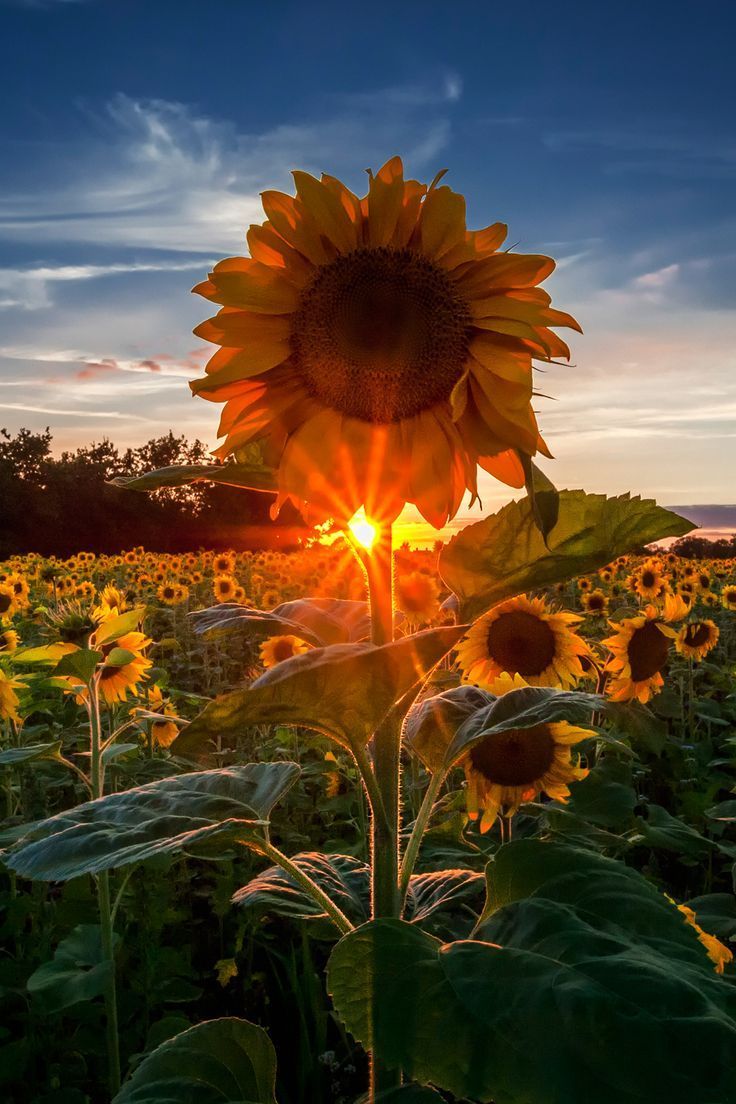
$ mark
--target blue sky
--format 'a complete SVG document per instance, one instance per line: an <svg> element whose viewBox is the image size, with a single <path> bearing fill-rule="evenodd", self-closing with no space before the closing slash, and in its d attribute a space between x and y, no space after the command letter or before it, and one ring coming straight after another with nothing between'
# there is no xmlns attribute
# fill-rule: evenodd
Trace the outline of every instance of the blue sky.
<svg viewBox="0 0 736 1104"><path fill-rule="evenodd" d="M504 3L483 2L251 3L246 0L0 0L0 426L52 427L59 448L107 436L121 444L141 442L171 427L215 445L216 409L189 396L186 379L197 374L208 350L190 331L207 313L205 302L188 293L213 260L244 251L244 228L259 216L259 190L289 187L290 168L332 172L364 191L365 170L400 152L412 174L426 180L447 166L451 185L467 194L470 226L506 221L516 249L552 253L560 265L547 285L557 305L579 317L586 336L573 335L573 365L541 375L540 423L557 459L545 468L557 484L613 493L631 489L668 503L733 502L736 465L736 139L734 135L736 10L730 2ZM509 496L488 481L486 507Z"/></svg>

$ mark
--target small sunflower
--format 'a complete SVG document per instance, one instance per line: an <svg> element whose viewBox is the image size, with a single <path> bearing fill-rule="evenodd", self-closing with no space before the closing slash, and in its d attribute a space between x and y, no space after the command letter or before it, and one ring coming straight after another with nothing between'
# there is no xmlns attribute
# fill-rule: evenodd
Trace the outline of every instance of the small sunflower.
<svg viewBox="0 0 736 1104"><path fill-rule="evenodd" d="M214 554L212 560L212 570L215 575L230 575L234 572L236 563L236 558L234 553L226 552Z"/></svg>
<svg viewBox="0 0 736 1104"><path fill-rule="evenodd" d="M3 582L0 586L0 617L10 616L15 612L16 606L16 599L13 587Z"/></svg>
<svg viewBox="0 0 736 1104"><path fill-rule="evenodd" d="M401 574L397 576L395 586L395 600L397 608L407 615L408 619L413 622L428 622L439 614L439 585L436 578L421 571L414 571L407 574Z"/></svg>
<svg viewBox="0 0 736 1104"><path fill-rule="evenodd" d="M645 600L654 600L660 597L665 590L666 580L661 565L655 561L650 560L646 562L632 574L632 588L639 597Z"/></svg>
<svg viewBox="0 0 736 1104"><path fill-rule="evenodd" d="M106 585L98 595L99 605L92 611L92 615L95 621L100 622L105 621L122 613L127 609L127 602L124 593L113 585Z"/></svg>
<svg viewBox="0 0 736 1104"><path fill-rule="evenodd" d="M691 621L682 627L677 635L676 644L677 651L685 657L699 662L715 647L718 642L720 630L712 620Z"/></svg>
<svg viewBox="0 0 736 1104"><path fill-rule="evenodd" d="M213 582L213 590L214 596L217 602L227 602L235 600L235 594L238 588L237 582L231 575L217 575Z"/></svg>
<svg viewBox="0 0 736 1104"><path fill-rule="evenodd" d="M522 803L531 801L543 793L553 799L565 802L569 795L569 784L587 776L588 770L580 767L572 758L570 747L593 734L589 731L563 722L536 725L528 729L510 730L488 736L474 745L462 761L467 781L467 806L471 821L480 818L480 831L484 833L491 827L499 813L508 816L515 814Z"/></svg>
<svg viewBox="0 0 736 1104"><path fill-rule="evenodd" d="M272 636L262 643L260 649L260 656L262 664L265 668L271 668L286 660L310 650L311 645L295 636L291 635Z"/></svg>
<svg viewBox="0 0 736 1104"><path fill-rule="evenodd" d="M438 528L455 515L467 488L475 496L477 464L511 486L524 486L521 455L548 454L532 409L532 357L547 361L570 356L568 347L549 327L580 327L570 315L552 309L549 295L537 287L555 268L551 258L499 251L507 230L500 222L476 232L466 230L465 199L447 187L404 179L403 163L396 156L370 177L368 194L361 199L334 177L295 172L296 197L270 190L261 194L267 221L248 230L250 256L225 259L194 290L223 309L194 332L221 347L207 364L205 377L190 384L194 393L225 405L218 433L226 439L217 456L237 455L253 440L266 439L266 454L278 471L277 511L289 499L318 523L332 517L346 522L362 506L374 520L393 522L406 501L415 503L425 519Z"/></svg>
<svg viewBox="0 0 736 1104"><path fill-rule="evenodd" d="M591 590L592 586L591 580L586 577L580 577L577 581L577 585L578 589L585 593Z"/></svg>
<svg viewBox="0 0 736 1104"><path fill-rule="evenodd" d="M19 633L12 629L4 629L0 625L0 651L11 653L18 649L19 638Z"/></svg>
<svg viewBox="0 0 736 1104"><path fill-rule="evenodd" d="M588 655L588 645L571 629L582 620L577 614L550 610L542 598L528 598L522 595L500 604L478 619L456 650L464 681L486 687L494 677L504 672L521 675L530 686L572 686L582 675L581 657Z"/></svg>
<svg viewBox="0 0 736 1104"><path fill-rule="evenodd" d="M142 632L131 632L121 636L113 645L106 645L101 648L106 659L99 673L99 688L101 696L108 705L118 701L122 702L127 698L128 692L133 690L142 681L148 678L147 671L153 666L152 661L143 656L143 650L152 643ZM107 658L114 649L122 649L131 653L133 658L121 665L115 666L107 662ZM90 641L90 646L94 647L94 635Z"/></svg>
<svg viewBox="0 0 736 1104"><path fill-rule="evenodd" d="M665 623L662 615L654 606L648 605L640 616L609 623L617 632L602 642L611 651L611 656L604 669L613 675L607 686L607 694L613 701L627 701L635 698L644 704L665 685L662 673L668 661L671 641L677 637L677 632Z"/></svg>
<svg viewBox="0 0 736 1104"><path fill-rule="evenodd" d="M732 611L736 611L736 586L730 585L723 588L721 599L723 607Z"/></svg>
<svg viewBox="0 0 736 1104"><path fill-rule="evenodd" d="M581 600L581 604L588 615L605 615L608 609L609 599L601 589L596 589L582 596Z"/></svg>
<svg viewBox="0 0 736 1104"><path fill-rule="evenodd" d="M157 597L164 605L175 606L179 604L183 599L181 596L182 587L178 584L170 581L161 584L157 589Z"/></svg>

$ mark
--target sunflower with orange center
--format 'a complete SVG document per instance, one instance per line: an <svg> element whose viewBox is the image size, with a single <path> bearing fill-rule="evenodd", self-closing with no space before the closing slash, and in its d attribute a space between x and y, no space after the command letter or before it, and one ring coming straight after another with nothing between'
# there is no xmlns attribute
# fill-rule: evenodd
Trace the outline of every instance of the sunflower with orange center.
<svg viewBox="0 0 736 1104"><path fill-rule="evenodd" d="M278 474L277 512L288 499L314 521L347 520L363 505L369 517L384 524L395 520L406 501L414 503L428 522L439 528L456 514L466 489L475 497L477 464L512 487L524 486L523 456L550 455L538 431L532 407L532 359L569 358L569 348L549 327L581 328L572 316L550 308L550 296L538 286L555 268L551 258L500 251L507 229L501 222L478 231L467 230L465 198L448 187L405 180L402 161L396 156L370 177L367 195L360 198L334 177L295 172L296 196L268 190L261 195L267 221L248 230L250 256L225 259L194 290L223 308L194 332L221 347L206 366L206 376L190 384L195 395L225 404L218 433L225 438L217 456L243 455L248 443L259 439Z"/></svg>
<svg viewBox="0 0 736 1104"><path fill-rule="evenodd" d="M583 674L581 659L589 654L587 643L572 630L582 620L578 615L549 609L542 598L528 598L522 595L497 605L478 619L457 648L458 663L463 673L463 680L488 688L495 677L503 673L520 675L529 686L568 687L574 685Z"/></svg>
<svg viewBox="0 0 736 1104"><path fill-rule="evenodd" d="M589 772L572 757L571 746L594 734L589 731L563 721L536 725L526 729L513 729L487 736L474 745L462 760L467 782L467 807L470 820L480 819L480 830L483 834L490 829L499 813L507 817L515 814L523 803L535 800L542 793L564 803L569 796L569 783L585 778Z"/></svg>

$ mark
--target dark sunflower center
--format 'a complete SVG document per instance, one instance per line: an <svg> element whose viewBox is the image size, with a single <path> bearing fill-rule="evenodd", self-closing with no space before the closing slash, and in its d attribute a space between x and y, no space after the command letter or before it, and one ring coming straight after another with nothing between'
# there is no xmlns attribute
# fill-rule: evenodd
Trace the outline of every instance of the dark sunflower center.
<svg viewBox="0 0 736 1104"><path fill-rule="evenodd" d="M628 657L631 668L631 680L637 682L650 678L659 672L666 664L669 650L669 640L658 628L655 622L649 621L639 629L635 630L628 646Z"/></svg>
<svg viewBox="0 0 736 1104"><path fill-rule="evenodd" d="M642 585L646 588L652 588L656 580L653 572L649 571L643 571L641 578Z"/></svg>
<svg viewBox="0 0 736 1104"><path fill-rule="evenodd" d="M295 653L293 644L290 640L282 640L275 641L273 649L273 657L276 662L281 662L292 657Z"/></svg>
<svg viewBox="0 0 736 1104"><path fill-rule="evenodd" d="M464 368L468 353L470 316L465 302L457 295L448 274L415 250L359 249L319 268L314 278L302 293L300 305L293 318L291 342L295 366L310 394L340 413L374 423L391 423L410 417L448 399Z"/></svg>
<svg viewBox="0 0 736 1104"><path fill-rule="evenodd" d="M707 589L710 584L710 577L704 574L699 575L699 583L702 589Z"/></svg>
<svg viewBox="0 0 736 1104"><path fill-rule="evenodd" d="M541 674L551 663L555 655L555 635L547 623L527 611L516 610L502 615L492 622L488 630L487 641L488 654L504 671L533 676Z"/></svg>
<svg viewBox="0 0 736 1104"><path fill-rule="evenodd" d="M11 596L4 592L0 592L0 614L7 612L11 605L13 600Z"/></svg>
<svg viewBox="0 0 736 1104"><path fill-rule="evenodd" d="M725 593L725 597L727 602L732 603L736 603L736 589L728 589Z"/></svg>
<svg viewBox="0 0 736 1104"><path fill-rule="evenodd" d="M588 609L591 611L598 611L604 608L605 600L601 595L590 595L588 602Z"/></svg>
<svg viewBox="0 0 736 1104"><path fill-rule="evenodd" d="M541 779L550 767L554 759L554 740L547 725L541 724L525 730L511 730L489 736L474 746L470 753L471 766L491 783L503 786L528 786Z"/></svg>
<svg viewBox="0 0 736 1104"><path fill-rule="evenodd" d="M698 648L710 640L710 630L709 626L703 623L691 623L686 626L684 637L684 642L689 646Z"/></svg>

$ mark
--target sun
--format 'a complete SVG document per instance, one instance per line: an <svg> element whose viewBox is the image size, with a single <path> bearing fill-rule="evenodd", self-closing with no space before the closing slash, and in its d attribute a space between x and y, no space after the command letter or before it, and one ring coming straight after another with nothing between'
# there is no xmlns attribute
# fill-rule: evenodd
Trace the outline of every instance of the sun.
<svg viewBox="0 0 736 1104"><path fill-rule="evenodd" d="M349 527L354 537L365 549L370 550L375 540L377 533L377 528L365 515L361 510L353 516L349 523Z"/></svg>

